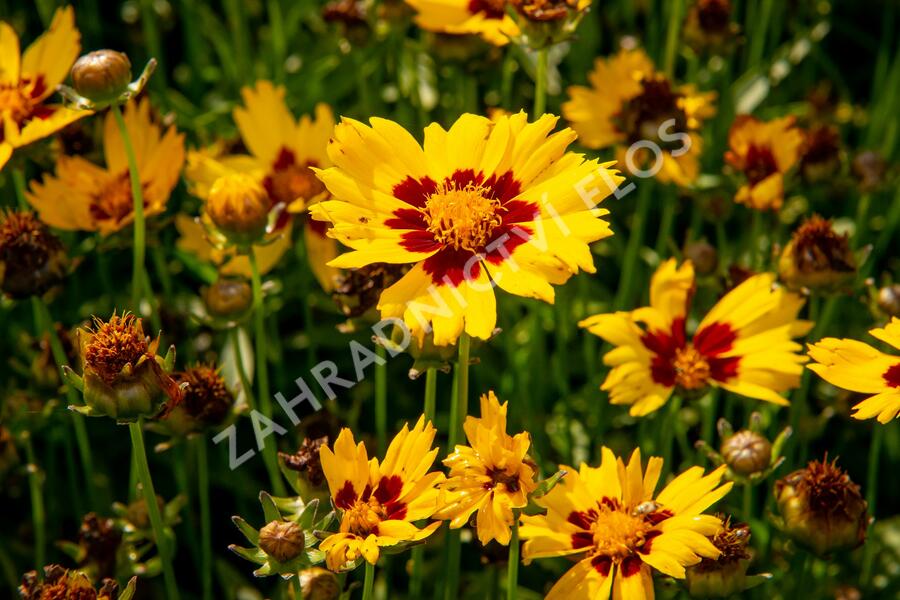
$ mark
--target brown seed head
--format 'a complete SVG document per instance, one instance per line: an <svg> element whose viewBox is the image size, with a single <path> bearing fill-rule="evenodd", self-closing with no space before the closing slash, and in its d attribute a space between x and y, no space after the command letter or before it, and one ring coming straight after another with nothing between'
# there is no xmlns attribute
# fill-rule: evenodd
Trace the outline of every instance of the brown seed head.
<svg viewBox="0 0 900 600"><path fill-rule="evenodd" d="M885 160L878 152L872 151L863 151L856 156L852 162L851 168L852 172L856 177L859 183L861 191L870 192L877 190L883 185L887 171L887 164Z"/></svg>
<svg viewBox="0 0 900 600"><path fill-rule="evenodd" d="M800 167L803 175L807 181L816 182L826 179L835 173L840 164L841 142L840 136L835 126L821 125L813 128L806 132L804 144L801 150L801 160Z"/></svg>
<svg viewBox="0 0 900 600"><path fill-rule="evenodd" d="M66 271L66 259L63 245L31 211L6 211L0 214L0 289L14 298L20 299L44 293L63 279Z"/></svg>
<svg viewBox="0 0 900 600"><path fill-rule="evenodd" d="M545 22L552 21L559 21L567 18L572 10L577 10L579 4L578 0L511 0L511 2L518 12L531 21ZM495 13L499 13L502 17L504 1L483 1L480 3L490 5L493 9Z"/></svg>
<svg viewBox="0 0 900 600"><path fill-rule="evenodd" d="M114 314L107 323L96 317L94 319L94 327L84 351L85 366L95 372L107 383L112 383L126 365L135 365L141 357L149 352L149 344L142 328L142 321L129 312L120 316Z"/></svg>
<svg viewBox="0 0 900 600"><path fill-rule="evenodd" d="M39 581L36 570L25 574L18 591L23 600L113 600L106 585L99 595L86 575L79 571L69 571L57 564L44 566L44 576L43 581Z"/></svg>
<svg viewBox="0 0 900 600"><path fill-rule="evenodd" d="M277 561L283 563L298 557L305 547L305 536L303 531L296 523L287 521L272 521L263 527L259 533L259 548Z"/></svg>
<svg viewBox="0 0 900 600"><path fill-rule="evenodd" d="M82 96L96 102L107 102L115 99L125 92L132 79L131 64L126 54L109 49L91 52L80 57L74 64L71 70L71 74L75 90Z"/></svg>

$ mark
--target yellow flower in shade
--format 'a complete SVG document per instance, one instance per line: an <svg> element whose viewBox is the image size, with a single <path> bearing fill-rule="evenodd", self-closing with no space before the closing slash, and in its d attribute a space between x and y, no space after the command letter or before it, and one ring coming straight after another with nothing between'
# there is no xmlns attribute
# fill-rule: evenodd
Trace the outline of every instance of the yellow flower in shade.
<svg viewBox="0 0 900 600"><path fill-rule="evenodd" d="M429 31L452 34L471 34L478 35L487 42L499 46L508 43L511 38L519 34L518 28L505 10L506 0L406 0L407 4L416 10L415 22L421 28Z"/></svg>
<svg viewBox="0 0 900 600"><path fill-rule="evenodd" d="M814 362L807 366L832 385L861 394L873 394L854 406L853 418L868 419L875 417L884 425L900 414L900 356L886 354L863 342L850 339L827 338L808 346L808 355ZM883 328L878 328L868 331L873 337L900 350L900 319L895 317Z"/></svg>
<svg viewBox="0 0 900 600"><path fill-rule="evenodd" d="M806 334L812 326L811 322L798 320L797 315L804 303L804 298L774 285L774 275L766 273L750 277L719 300L699 323L693 336L688 336L686 326L694 284L694 269L689 260L679 267L673 258L661 265L652 277L650 291L650 306L631 311L594 315L578 324L616 347L604 356L604 363L612 368L601 389L609 392L611 403L631 406L630 413L635 416L647 415L664 405L674 391L686 397L700 395L713 385L737 394L782 405L789 404L780 394L798 386L806 358L798 353L803 347L791 339Z"/></svg>
<svg viewBox="0 0 900 600"><path fill-rule="evenodd" d="M121 137L113 116L110 112L105 119L103 136L105 168L94 164L79 156L60 156L57 161L55 175L45 175L42 182L32 182L28 200L48 225L65 230L97 231L105 236L120 230L133 222L134 208L127 159ZM151 119L150 101L145 99L138 104L131 102L125 106L124 117L128 131L133 143L142 186L145 215L150 217L164 212L169 197L179 178L184 159L184 137L172 126L165 131Z"/></svg>
<svg viewBox="0 0 900 600"><path fill-rule="evenodd" d="M429 472L438 452L432 446L436 431L423 415L411 430L406 424L392 441L382 462L375 458L370 460L363 441L357 445L350 429L342 429L332 449L324 445L320 451L321 465L329 486L333 505L341 516L340 531L322 541L319 547L326 555L326 565L333 571L353 569L361 557L373 565L379 558L380 548L393 547L423 540L429 536L441 525L436 521L419 530L413 522L431 517L437 508L438 486L445 478L441 472Z"/></svg>
<svg viewBox="0 0 900 600"><path fill-rule="evenodd" d="M725 161L744 174L747 183L740 187L735 197L735 201L756 210L779 210L783 204L784 192L784 176L798 162L804 141L803 133L794 126L795 118L791 116L764 122L748 115L740 115L735 120L729 132L729 149L725 154Z"/></svg>
<svg viewBox="0 0 900 600"><path fill-rule="evenodd" d="M7 22L0 22L0 169L6 164L14 150L46 137L90 113L45 102L68 75L70 68L80 52L80 34L75 26L75 16L73 6L57 9L48 30L38 38L20 56L20 41L14 29Z"/></svg>
<svg viewBox="0 0 900 600"><path fill-rule="evenodd" d="M293 213L303 212L312 204L328 197L327 191L312 169L332 166L326 149L334 127L334 118L330 108L323 104L316 105L314 118L303 116L298 120L293 117L285 102L285 88L260 80L254 87L246 87L241 90L244 106L235 109L233 116L248 154L226 154L220 145L188 153L185 175L191 194L206 199L214 182L222 176L236 172L251 176L265 189L273 208L284 211L275 225L274 237L280 238L268 245L255 246L261 268L267 263L272 268L291 245L290 227ZM332 291L337 270L325 265L338 254L336 242L325 235L326 225L307 219L304 224L303 235L311 269L325 291ZM249 275L249 265L245 257L230 259L233 254L216 251L204 240L202 227L181 216L176 224L182 236L178 243L179 247L218 264L227 262L222 271L231 274Z"/></svg>
<svg viewBox="0 0 900 600"><path fill-rule="evenodd" d="M530 494L537 486L534 480L536 472L526 457L530 444L530 435L526 432L511 436L506 433L507 403L500 404L493 391L481 397L481 418L467 417L464 428L470 446L456 445L454 452L442 461L450 470L449 477L442 486L443 494L439 502L441 507L434 517L451 520L450 528L459 528L465 525L473 513L477 510L477 532L482 545L494 540L504 545L510 544L510 528L514 518L513 509L525 508Z"/></svg>
<svg viewBox="0 0 900 600"><path fill-rule="evenodd" d="M537 558L561 556L578 556L578 562L558 580L545 598L549 600L605 600L610 597L626 599L650 599L654 597L652 568L676 578L685 578L685 567L699 563L702 558L716 559L721 553L707 538L721 531L722 523L718 517L701 514L730 491L732 482L719 485L725 472L724 466L704 476L703 468L692 467L674 479L654 498L654 494L663 465L663 458L651 457L645 472L642 468L640 449L635 450L627 465L604 446L600 467L590 467L583 463L579 470L561 466L569 474L545 496L535 502L548 510L545 515L523 517L520 532L524 540L523 557L526 563Z"/></svg>
<svg viewBox="0 0 900 600"><path fill-rule="evenodd" d="M333 223L329 234L353 250L329 263L334 267L355 268L378 262L413 265L409 272L382 293L378 307L383 317L401 317L420 342L430 330L436 345L451 345L463 331L482 340L491 337L497 318L494 284L509 293L554 302L553 284L561 284L580 270L596 272L588 244L611 235L608 224L600 218L609 211L595 207L622 179L609 163L599 164L565 150L577 137L570 128L551 134L558 119L548 114L529 124L525 113L491 119L464 113L448 131L433 123L425 129L424 148L396 122L372 117L371 126L346 118L336 128L329 152L336 166L318 174L336 199L319 203L311 209L313 217Z"/></svg>
<svg viewBox="0 0 900 600"><path fill-rule="evenodd" d="M674 87L672 82L656 70L652 62L642 49L620 51L610 59L598 58L588 78L590 86L571 86L568 90L569 100L562 105L562 114L577 133L582 144L591 149L615 147L621 165L631 145L643 141L653 142L661 149L661 165L656 179L686 187L696 180L700 169L699 159L702 149L702 140L698 132L704 120L714 115L714 93L699 93L691 86ZM635 151L633 158L635 166L649 171L659 158L646 148Z"/></svg>

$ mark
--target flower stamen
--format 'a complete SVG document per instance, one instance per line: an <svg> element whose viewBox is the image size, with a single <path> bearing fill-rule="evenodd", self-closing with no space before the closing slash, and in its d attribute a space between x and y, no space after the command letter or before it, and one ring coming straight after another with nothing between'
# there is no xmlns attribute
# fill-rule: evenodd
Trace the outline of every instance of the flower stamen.
<svg viewBox="0 0 900 600"><path fill-rule="evenodd" d="M481 252L490 241L492 232L502 223L500 201L492 197L484 187L471 183L460 189L454 184L439 187L437 191L428 198L422 211L429 231L437 242L455 249L464 249L475 253Z"/></svg>
<svg viewBox="0 0 900 600"><path fill-rule="evenodd" d="M695 390L705 388L711 375L711 368L705 357L691 345L688 345L677 350L672 364L676 374L675 379L676 386L685 390Z"/></svg>

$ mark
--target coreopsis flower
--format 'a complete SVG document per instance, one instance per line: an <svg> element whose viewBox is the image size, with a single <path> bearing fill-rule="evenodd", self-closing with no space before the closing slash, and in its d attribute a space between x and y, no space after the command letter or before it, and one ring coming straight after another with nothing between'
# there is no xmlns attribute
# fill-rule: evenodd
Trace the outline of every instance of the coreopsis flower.
<svg viewBox="0 0 900 600"><path fill-rule="evenodd" d="M405 0L416 11L415 22L421 29L441 33L478 35L488 43L498 46L504 45L520 33L515 23L505 11L507 0Z"/></svg>
<svg viewBox="0 0 900 600"><path fill-rule="evenodd" d="M784 202L784 177L798 162L804 139L803 133L795 126L795 117L789 116L765 122L748 115L739 115L732 124L729 134L729 149L725 154L726 162L742 173L747 182L739 188L734 200L755 210L779 210Z"/></svg>
<svg viewBox="0 0 900 600"><path fill-rule="evenodd" d="M46 102L56 90L57 85L64 81L80 50L80 34L76 28L74 7L68 6L56 10L49 28L20 55L20 40L11 25L0 21L0 131L0 169L4 166L15 150L48 136L90 113Z"/></svg>
<svg viewBox="0 0 900 600"><path fill-rule="evenodd" d="M730 517L725 520L722 530L710 537L710 541L721 553L718 558L714 559L704 557L699 563L687 568L685 581L689 594L695 598L728 598L741 593L772 578L770 574L748 576L747 571L754 554L749 547L750 535L750 526L742 523L732 524Z"/></svg>
<svg viewBox="0 0 900 600"><path fill-rule="evenodd" d="M827 338L808 346L808 353L812 361L807 367L834 386L871 396L854 406L852 416L857 419L877 418L880 423L887 424L900 413L900 357L884 353L863 342L850 339ZM876 328L868 331L873 337L900 350L900 318L895 317L883 328Z"/></svg>
<svg viewBox="0 0 900 600"><path fill-rule="evenodd" d="M660 150L660 155L641 147L634 153L635 167L651 171L655 161L660 162L659 172L655 175L658 180L686 187L696 180L700 170L699 159L702 149L702 140L698 133L703 121L714 114L714 93L699 93L690 85L678 87L656 69L650 59L642 49L629 50L623 49L610 59L598 58L588 78L590 86L572 86L568 88L569 99L562 104L562 114L576 132L582 145L594 149L615 147L619 163L626 159L628 147L638 142L653 142Z"/></svg>
<svg viewBox="0 0 900 600"><path fill-rule="evenodd" d="M63 243L50 232L47 226L35 217L34 213L27 211L9 211L5 210L0 213L0 291L14 298L19 299L41 295L61 282L65 276L68 268L68 262Z"/></svg>
<svg viewBox="0 0 900 600"><path fill-rule="evenodd" d="M443 493L439 501L441 507L434 517L450 520L450 528L461 528L477 510L476 524L479 541L484 545L494 540L504 545L510 544L511 528L515 518L513 510L527 507L530 494L538 487L535 481L536 469L526 456L530 446L530 436L526 431L510 437L506 432L508 402L501 405L492 391L480 398L481 418L467 416L463 427L470 446L457 445L454 450L443 462L450 470L448 478L441 486Z"/></svg>
<svg viewBox="0 0 900 600"><path fill-rule="evenodd" d="M54 174L46 174L41 182L33 181L27 197L44 222L53 227L65 230L96 231L105 236L120 230L134 221L134 205L127 159L120 133L113 116L110 112L105 119L103 137L105 167L94 164L79 156L59 156ZM150 217L164 212L170 195L178 180L184 159L184 136L171 126L166 130L152 119L150 101L145 99L138 102L130 102L125 106L124 117L129 135L134 142L138 171L141 179L145 216Z"/></svg>
<svg viewBox="0 0 900 600"><path fill-rule="evenodd" d="M317 173L336 199L322 202L312 207L312 217L333 223L329 234L353 250L328 263L335 267L356 268L376 263L409 264L412 268L397 282L383 292L378 305L382 317L402 318L420 345L430 330L435 345L452 345L463 331L476 338L490 339L498 317L493 285L514 294L553 302L553 284L561 284L580 270L595 272L588 244L612 234L607 223L600 218L608 212L595 206L623 180L610 166L565 151L577 136L570 128L551 134L558 118L548 114L529 124L524 112L492 121L484 117L464 113L448 131L433 123L426 128L424 148L396 122L373 117L368 125L346 118L336 127L329 151L335 166Z"/></svg>
<svg viewBox="0 0 900 600"><path fill-rule="evenodd" d="M698 0L691 5L685 21L684 30L685 42L697 52L706 52L723 53L735 47L735 41L740 31L740 27L732 20L733 9L730 0Z"/></svg>
<svg viewBox="0 0 900 600"><path fill-rule="evenodd" d="M178 402L183 394L179 385L168 373L174 361L174 348L170 350L165 360L158 355L159 337L152 341L143 333L142 320L129 313L120 316L114 314L107 322L95 317L93 329L79 329L77 333L83 370L80 378L67 369L68 378L83 391L85 405L68 407L88 416L110 416L121 422L134 421L142 417L155 417Z"/></svg>
<svg viewBox="0 0 900 600"><path fill-rule="evenodd" d="M270 230L270 220L278 216L272 214L272 208L265 190L254 178L242 173L236 172L224 175L216 180L210 188L204 205L202 221L207 228L209 238L218 247L236 246L241 254L246 254L245 248L262 242L264 237Z"/></svg>
<svg viewBox="0 0 900 600"><path fill-rule="evenodd" d="M814 214L802 223L793 234L790 241L783 250L778 263L779 277L792 289L806 288L824 290L832 290L846 283L854 277L856 272L856 261L847 234L841 235L834 231L831 221Z"/></svg>
<svg viewBox="0 0 900 600"><path fill-rule="evenodd" d="M411 543L424 540L440 527L440 521L435 521L420 529L413 522L431 518L437 508L438 486L445 478L441 472L429 472L438 452L432 446L436 430L422 415L412 430L406 424L392 441L382 462L375 458L369 459L364 442L356 443L350 429L342 429L332 449L324 445L320 452L321 465L328 483L333 504L341 519L339 532L329 536L320 543L319 549L325 553L327 567L334 571L354 569L362 558L373 565L377 562L382 548L401 550Z"/></svg>
<svg viewBox="0 0 900 600"><path fill-rule="evenodd" d="M855 548L864 543L868 524L867 504L860 493L860 489L836 463L836 459L829 462L826 456L823 461L810 461L805 469L797 470L775 483L775 496L780 514L783 521L782 528L793 540L819 555L825 555L837 550Z"/></svg>
<svg viewBox="0 0 900 600"><path fill-rule="evenodd" d="M331 161L326 150L334 125L332 110L326 104L317 104L314 117L305 115L295 120L285 102L286 89L264 80L241 90L244 105L234 109L233 116L243 143L250 154L226 154L220 146L189 152L185 176L191 193L206 200L215 181L227 174L240 172L256 180L266 192L272 210L281 211L269 240L272 244L255 246L261 269L266 264L274 266L290 246L292 214L304 212L311 205L329 196L328 192L312 169L330 167ZM305 219L303 227L304 242L311 268L324 290L331 291L336 271L325 264L337 255L336 242L325 235L326 224ZM181 234L179 247L219 264L224 263L223 273L249 275L250 270L245 257L230 258L232 253L208 247L201 228L183 216L175 222Z"/></svg>
<svg viewBox="0 0 900 600"><path fill-rule="evenodd" d="M627 465L604 446L600 467L582 464L579 470L561 466L570 473L545 496L536 500L538 505L547 509L546 515L522 516L523 559L527 562L537 558L561 556L575 557L578 562L558 580L545 598L549 600L605 600L609 598L653 598L653 569L678 579L685 578L685 567L697 564L702 558L717 559L722 553L708 538L722 530L722 522L718 517L702 513L730 491L732 483L720 484L725 470L721 467L706 475L701 467L692 467L672 480L658 495L654 495L663 465L663 458L651 457L645 471L642 467L640 449L634 451Z"/></svg>
<svg viewBox="0 0 900 600"><path fill-rule="evenodd" d="M751 276L720 299L700 322L692 336L688 336L686 325L695 283L693 266L689 261L678 267L675 258L662 264L653 275L650 288L650 306L629 311L595 315L580 322L580 326L616 346L604 358L604 363L612 368L601 389L610 392L610 403L629 405L632 416L644 416L660 408L674 392L689 397L700 395L712 385L741 395L782 405L789 404L781 393L798 386L806 358L798 353L803 348L791 339L808 333L813 323L796 319L805 299L774 284L774 275L767 273Z"/></svg>
<svg viewBox="0 0 900 600"><path fill-rule="evenodd" d="M44 578L40 580L36 571L26 573L18 590L20 597L24 600L49 600L66 599L89 600L130 600L134 595L137 578L133 576L125 588L120 594L117 582L112 579L104 579L99 590L94 587L87 575L79 571L65 569L59 565L44 566Z"/></svg>

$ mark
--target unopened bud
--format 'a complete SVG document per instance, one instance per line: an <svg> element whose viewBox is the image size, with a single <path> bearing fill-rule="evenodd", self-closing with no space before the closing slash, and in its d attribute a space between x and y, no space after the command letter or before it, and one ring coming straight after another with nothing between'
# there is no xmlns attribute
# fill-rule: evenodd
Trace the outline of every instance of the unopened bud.
<svg viewBox="0 0 900 600"><path fill-rule="evenodd" d="M105 49L88 53L80 57L74 64L71 70L74 89L82 96L96 103L105 103L113 101L127 91L128 86L131 82L132 74L130 61L125 54L117 51Z"/></svg>
<svg viewBox="0 0 900 600"><path fill-rule="evenodd" d="M724 439L720 452L728 466L737 474L747 476L763 471L770 466L772 451L771 443L763 436L750 430L742 430Z"/></svg>
<svg viewBox="0 0 900 600"><path fill-rule="evenodd" d="M248 282L242 279L222 278L217 281L211 286L203 290L203 300L208 311L212 316L220 318L238 318L244 315L252 306L252 290Z"/></svg>
<svg viewBox="0 0 900 600"><path fill-rule="evenodd" d="M686 245L684 251L685 258L690 259L695 268L696 273L700 275L708 275L714 273L718 265L718 257L716 248L703 239L702 241L691 242Z"/></svg>
<svg viewBox="0 0 900 600"><path fill-rule="evenodd" d="M336 575L328 570L318 567L313 567L301 571L299 575L302 594L302 598L306 600L335 600L341 595L341 587Z"/></svg>
<svg viewBox="0 0 900 600"><path fill-rule="evenodd" d="M235 244L246 244L259 241L266 232L271 204L264 188L250 176L235 173L220 177L211 186L206 204L206 214L222 234Z"/></svg>
<svg viewBox="0 0 900 600"><path fill-rule="evenodd" d="M295 522L275 520L269 523L262 528L259 533L259 547L269 556L282 563L287 562L299 556L305 547L305 537L301 528Z"/></svg>

